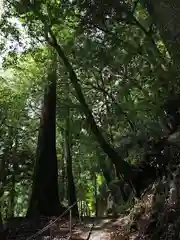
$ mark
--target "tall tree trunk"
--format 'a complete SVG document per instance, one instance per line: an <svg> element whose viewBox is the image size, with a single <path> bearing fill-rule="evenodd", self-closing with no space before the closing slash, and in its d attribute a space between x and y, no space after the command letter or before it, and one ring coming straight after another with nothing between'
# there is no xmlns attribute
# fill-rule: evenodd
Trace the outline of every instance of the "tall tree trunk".
<svg viewBox="0 0 180 240"><path fill-rule="evenodd" d="M66 191L66 176L65 171L66 173L65 166L65 161L64 150L63 153L60 163L61 174L60 177L60 201L64 201L66 198L66 194L67 196ZM64 142L62 145L62 149L64 149Z"/></svg>
<svg viewBox="0 0 180 240"><path fill-rule="evenodd" d="M4 185L7 178L6 169L8 165L8 156L12 148L13 142L13 128L11 127L9 127L8 132L8 139L6 143L5 141L5 149L4 149L2 158L0 162L0 199L3 196L4 192ZM6 238L6 234L4 230L3 224L2 213L2 203L0 200L0 239L5 240Z"/></svg>
<svg viewBox="0 0 180 240"><path fill-rule="evenodd" d="M111 160L115 167L118 175L120 178L120 174L123 174L125 179L129 180L132 176L133 172L132 171L132 167L125 161L121 158L121 157L115 150L107 141L101 132L98 126L97 125L92 113L87 103L83 94L82 89L76 74L73 68L61 47L57 42L57 41L51 30L49 28L49 32L52 39L51 40L47 39L49 43L57 52L59 56L63 61L66 68L69 74L71 82L76 92L77 97L79 101L80 102L87 121L91 128L92 133L93 133L96 138L102 149L107 155Z"/></svg>
<svg viewBox="0 0 180 240"><path fill-rule="evenodd" d="M97 179L95 171L93 175L95 176L93 176L94 180L93 178L94 182L94 192L95 206L95 215L97 218L98 214L98 203L97 188Z"/></svg>
<svg viewBox="0 0 180 240"><path fill-rule="evenodd" d="M65 131L65 155L67 172L68 194L69 205L74 205L72 204L76 203L72 209L72 215L76 217L77 216L79 216L78 209L76 193L75 185L74 180L72 168L72 156L71 152L72 148L72 143L71 138L72 138L71 134L70 117L70 112L69 107L67 107L67 111Z"/></svg>
<svg viewBox="0 0 180 240"><path fill-rule="evenodd" d="M8 214L8 218L12 218L14 217L14 213L15 197L15 175L14 170L12 174L11 187L9 199L9 205Z"/></svg>
<svg viewBox="0 0 180 240"><path fill-rule="evenodd" d="M18 166L18 161L19 159L17 157L18 139L18 134L16 131L14 143L15 144L12 150L13 169L12 174L11 183L11 187L9 199L9 203L8 216L9 218L13 218L14 216L15 199L16 192L15 188L16 184L16 173Z"/></svg>
<svg viewBox="0 0 180 240"><path fill-rule="evenodd" d="M36 156L36 162L35 166L33 182L32 193L28 210L27 216L42 215L51 216L56 215L60 215L64 210L59 201L58 190L58 175L57 166L56 143L56 86L57 72L56 74L57 66L57 61L56 56L52 56L54 58L49 67L48 77L44 95L44 99L40 124L37 149Z"/></svg>

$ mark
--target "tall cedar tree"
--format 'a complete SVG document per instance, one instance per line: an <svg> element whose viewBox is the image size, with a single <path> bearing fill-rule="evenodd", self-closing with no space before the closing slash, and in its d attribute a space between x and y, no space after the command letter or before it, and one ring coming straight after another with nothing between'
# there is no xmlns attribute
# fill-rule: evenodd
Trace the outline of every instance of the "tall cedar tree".
<svg viewBox="0 0 180 240"><path fill-rule="evenodd" d="M72 166L72 143L71 138L72 140L70 121L70 110L68 106L67 107L67 113L65 127L65 155L67 174L67 187L68 201L70 206L74 204L74 203L77 203L76 192L74 181ZM72 209L72 215L76 217L77 216L79 215L78 211L78 207L77 204L75 204L73 208Z"/></svg>
<svg viewBox="0 0 180 240"><path fill-rule="evenodd" d="M47 84L45 88L44 99L42 110L38 140L37 150L36 155L36 162L34 172L33 185L32 190L32 194L27 214L27 216L33 216L39 214L39 215L52 216L61 214L64 210L59 201L58 190L58 173L57 166L56 143L56 96L57 66L57 60L56 56L53 56L53 59L50 65L48 73Z"/></svg>

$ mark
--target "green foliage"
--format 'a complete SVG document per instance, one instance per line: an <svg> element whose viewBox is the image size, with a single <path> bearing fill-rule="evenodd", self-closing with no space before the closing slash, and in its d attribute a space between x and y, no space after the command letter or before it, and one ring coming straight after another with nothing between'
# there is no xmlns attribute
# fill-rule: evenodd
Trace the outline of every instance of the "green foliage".
<svg viewBox="0 0 180 240"><path fill-rule="evenodd" d="M167 125L169 121L166 114L164 104L169 98L169 89L175 87L178 94L180 85L172 78L168 81L170 60L165 47L158 33L154 28L150 33L152 25L151 19L145 10L139 4L133 13L133 4L117 6L106 1L102 7L99 0L96 6L89 6L85 0L83 5L72 1L9 1L5 2L7 9L4 14L5 18L1 22L0 30L4 33L0 42L0 49L5 51L0 76L0 131L1 135L0 144L0 164L5 157L5 165L6 179L0 179L3 183L3 192L0 196L2 202L8 209L8 201L10 180L14 174L16 180L15 215L24 215L27 208L28 197L31 190L31 181L37 141L37 131L39 127L39 119L45 81L47 73L47 67L51 60L51 50L46 40L53 41L47 33L50 27L58 42L62 46L80 81L83 92L88 104L103 135L119 153L122 158L135 165L144 157L149 141L155 141L168 134ZM78 101L76 93L70 82L62 61L58 59L57 104L57 134L56 143L59 165L62 165L63 157L65 120L67 106L71 111L70 123L72 131L72 144L73 170L78 200L88 202L90 210L94 211L95 192L103 184L102 169L102 158L104 165L108 166L109 160L99 148L90 130L84 115L82 107ZM14 152L19 166L18 170L13 170ZM62 180L62 169L60 169L59 182L66 185L67 179ZM19 51L12 47L15 43L22 47ZM18 25L9 20L16 18ZM114 168L109 170L114 177ZM94 186L95 176L98 184ZM67 91L71 92L67 100ZM100 151L101 160L96 151ZM8 49L7 45L11 45L12 49ZM7 154L3 151L8 147ZM8 133L12 127L13 133ZM127 203L124 209L132 203ZM125 20L122 13L126 14ZM30 44L25 44L27 39ZM13 148L17 141L16 149Z"/></svg>

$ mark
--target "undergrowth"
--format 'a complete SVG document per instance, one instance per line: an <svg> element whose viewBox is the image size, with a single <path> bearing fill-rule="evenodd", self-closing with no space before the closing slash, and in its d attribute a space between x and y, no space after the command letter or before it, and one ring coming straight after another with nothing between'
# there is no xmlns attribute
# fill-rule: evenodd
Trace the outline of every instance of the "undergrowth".
<svg viewBox="0 0 180 240"><path fill-rule="evenodd" d="M141 198L130 210L128 215L126 217L126 224L122 224L117 231L111 234L111 239L120 240L132 239L137 240L145 239L158 240L174 240L180 238L180 187L180 167L178 166L175 171L170 171L163 178L156 181Z"/></svg>

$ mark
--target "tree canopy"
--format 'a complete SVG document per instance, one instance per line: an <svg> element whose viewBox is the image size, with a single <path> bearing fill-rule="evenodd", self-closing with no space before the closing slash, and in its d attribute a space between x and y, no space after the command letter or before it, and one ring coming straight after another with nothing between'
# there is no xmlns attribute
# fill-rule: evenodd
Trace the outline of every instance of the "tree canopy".
<svg viewBox="0 0 180 240"><path fill-rule="evenodd" d="M74 208L73 214L78 215L90 210L93 215L97 210L97 200L107 197L107 189L111 188L114 195L118 192L122 198L117 204L127 200L126 183L130 186L137 196L151 182L162 175L169 164L177 163L179 155L178 130L180 118L179 107L179 46L179 28L180 20L178 16L179 2L174 0L172 6L165 0L158 1L150 0L148 4L142 0L102 1L26 0L16 1L12 0L4 1L3 10L0 22L0 47L1 51L0 88L0 198L1 214L3 219L16 216L32 215L38 212L45 215L57 215L64 210L66 206L77 202ZM169 19L174 12L175 16L170 23Z"/></svg>

